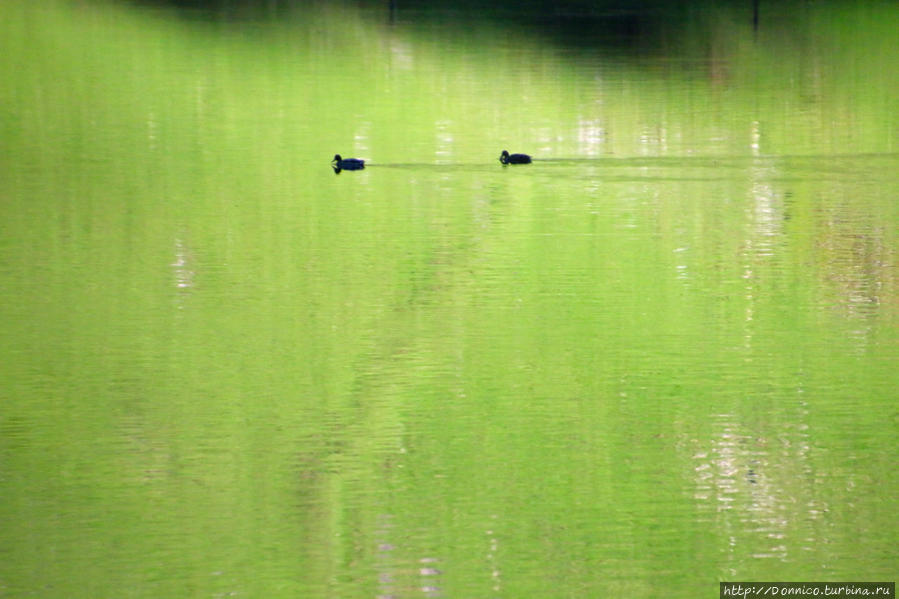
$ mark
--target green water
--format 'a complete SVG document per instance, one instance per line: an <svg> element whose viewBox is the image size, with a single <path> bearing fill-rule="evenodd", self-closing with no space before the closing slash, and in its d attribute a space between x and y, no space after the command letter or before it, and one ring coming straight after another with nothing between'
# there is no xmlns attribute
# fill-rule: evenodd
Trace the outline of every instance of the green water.
<svg viewBox="0 0 899 599"><path fill-rule="evenodd" d="M0 597L714 597L720 580L896 580L895 513L899 370L899 94L899 10L894 3L796 3L763 10L757 32L743 7L660 15L633 38L588 15L562 21L450 12L330 3L232 17L123 3L10 1L0 8ZM327 163L336 152L369 160L366 170L335 175ZM532 165L502 167L502 149L535 155Z"/></svg>

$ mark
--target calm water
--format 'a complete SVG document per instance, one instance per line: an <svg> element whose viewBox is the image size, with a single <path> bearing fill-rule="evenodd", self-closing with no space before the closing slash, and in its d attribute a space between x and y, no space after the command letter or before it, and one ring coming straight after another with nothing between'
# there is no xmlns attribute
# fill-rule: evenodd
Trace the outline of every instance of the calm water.
<svg viewBox="0 0 899 599"><path fill-rule="evenodd" d="M895 580L897 558L895 513L899 370L899 122L899 10L894 3L796 4L762 15L757 33L744 9L706 9L610 27L607 18L488 15L327 5L229 18L123 3L0 3L0 597L710 597L721 580ZM327 163L336 152L369 160L366 170L335 175ZM534 154L532 166L501 167L502 149Z"/></svg>

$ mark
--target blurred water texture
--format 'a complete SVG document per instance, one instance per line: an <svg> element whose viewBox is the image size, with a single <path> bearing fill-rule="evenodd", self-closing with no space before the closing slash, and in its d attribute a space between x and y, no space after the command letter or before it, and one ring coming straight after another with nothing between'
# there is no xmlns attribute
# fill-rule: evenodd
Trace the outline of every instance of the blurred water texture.
<svg viewBox="0 0 899 599"><path fill-rule="evenodd" d="M896 561L897 294L899 11L894 3L762 3L756 28L750 4L621 7L583 2L443 8L424 3L133 3L48 1L0 4L0 290L0 597L695 597L716 592L719 580L893 580ZM328 163L335 153L367 159L365 170L334 174ZM533 154L534 164L503 167L501 150Z"/></svg>

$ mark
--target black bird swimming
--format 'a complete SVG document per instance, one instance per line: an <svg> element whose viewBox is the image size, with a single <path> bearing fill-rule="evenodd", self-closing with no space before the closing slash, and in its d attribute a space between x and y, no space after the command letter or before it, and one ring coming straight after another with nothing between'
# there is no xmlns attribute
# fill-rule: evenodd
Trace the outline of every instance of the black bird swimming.
<svg viewBox="0 0 899 599"><path fill-rule="evenodd" d="M343 159L339 154L335 154L334 158L332 161L332 166L337 174L342 170L360 170L364 169L364 160L355 158L349 158Z"/></svg>
<svg viewBox="0 0 899 599"><path fill-rule="evenodd" d="M505 165L508 164L528 164L532 162L531 156L521 153L509 154L507 150L503 150L500 158L500 162Z"/></svg>

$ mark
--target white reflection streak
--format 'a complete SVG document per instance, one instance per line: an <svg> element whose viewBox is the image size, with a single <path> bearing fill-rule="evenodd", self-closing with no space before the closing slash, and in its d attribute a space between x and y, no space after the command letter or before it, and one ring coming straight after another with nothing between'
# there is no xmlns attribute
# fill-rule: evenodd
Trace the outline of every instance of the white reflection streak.
<svg viewBox="0 0 899 599"><path fill-rule="evenodd" d="M414 56L412 46L396 38L391 38L389 42L389 49L391 60L390 66L398 69L407 71L412 69L414 65Z"/></svg>
<svg viewBox="0 0 899 599"><path fill-rule="evenodd" d="M600 151L606 137L606 132L597 119L590 119L588 120L579 120L578 125L577 136L580 153L589 156L596 156L600 154Z"/></svg>
<svg viewBox="0 0 899 599"><path fill-rule="evenodd" d="M379 528L377 532L378 540L376 550L377 593L375 599L397 599L402 596L409 596L410 592L421 593L426 597L438 597L442 595L442 590L439 583L439 577L443 573L437 566L439 559L435 557L423 557L418 560L417 567L400 567L394 553L398 548L390 540L394 527L392 514L382 514L378 516Z"/></svg>
<svg viewBox="0 0 899 599"><path fill-rule="evenodd" d="M687 263L688 259L688 254L681 258L683 263L675 265L676 275L677 280L688 281L690 278L689 268ZM686 246L674 248L673 252L678 254L686 252L688 253L690 248Z"/></svg>
<svg viewBox="0 0 899 599"><path fill-rule="evenodd" d="M427 597L435 597L441 595L441 589L438 583L440 579L432 579L428 577L441 576L442 571L430 564L437 564L439 559L430 557L420 558L419 562L421 565L419 569L419 574L421 578L421 590Z"/></svg>
<svg viewBox="0 0 899 599"><path fill-rule="evenodd" d="M668 148L667 140L668 136L667 130L664 125L660 124L654 128L645 125L639 139L641 147L642 155L649 156L664 154Z"/></svg>
<svg viewBox="0 0 899 599"><path fill-rule="evenodd" d="M391 558L391 553L395 548L388 538L393 527L392 522L392 516L388 514L382 514L377 517L381 528L375 532L381 538L377 544L375 569L377 573L378 592L375 599L392 599L396 597L394 590L395 577L394 576L394 568Z"/></svg>
<svg viewBox="0 0 899 599"><path fill-rule="evenodd" d="M770 184L760 180L768 172L761 172L765 169L755 169L753 173L752 197L753 203L753 227L757 243L756 256L774 256L774 241L781 231L781 215L775 204L775 193Z"/></svg>
<svg viewBox="0 0 899 599"><path fill-rule="evenodd" d="M758 121L753 121L751 128L751 132L750 137L751 137L750 148L753 156L760 156L760 126Z"/></svg>
<svg viewBox="0 0 899 599"><path fill-rule="evenodd" d="M174 260L170 265L173 268L175 277L175 285L178 290L185 292L191 289L194 285L195 272L191 266L192 256L183 239L175 237ZM184 307L179 304L179 308Z"/></svg>
<svg viewBox="0 0 899 599"><path fill-rule="evenodd" d="M767 558L786 559L788 553L784 540L788 528L787 507L778 496L778 490L769 474L769 464L767 452L760 448L765 445L765 441L736 432L732 414L722 414L722 429L709 451L695 453L694 477L696 489L694 498L709 505L720 521L716 526L723 531L731 531L729 547L734 556L745 555L745 550L738 549L736 537L744 538L752 534L760 535L768 546L751 554L753 558L762 559Z"/></svg>
<svg viewBox="0 0 899 599"><path fill-rule="evenodd" d="M757 255L769 256L774 254L774 239L781 234L782 215L775 202L776 194L770 182L775 174L773 167L766 167L757 162L750 172L752 181L751 194L754 209L752 219L755 237L758 241ZM754 121L751 126L750 133L750 149L753 156L759 157L761 136L759 121Z"/></svg>
<svg viewBox="0 0 899 599"><path fill-rule="evenodd" d="M498 540L494 535L494 530L487 529L486 533L489 539L489 548L486 557L490 571L492 583L492 590L498 594L502 590L501 572L497 562ZM492 519L496 519L496 515L492 515Z"/></svg>
<svg viewBox="0 0 899 599"><path fill-rule="evenodd" d="M782 234L783 209L778 204L776 191L770 182L776 174L774 166L767 166L759 159L750 170L750 198L751 212L746 216L749 223L749 234L743 245L744 268L742 277L746 282L746 307L745 320L747 325L754 320L755 306L755 271L760 259L772 258L776 255L777 240ZM750 128L750 141L749 146L751 154L756 157L761 157L761 140L760 125L758 121L753 121ZM748 350L752 346L753 332L747 327L744 338L745 346Z"/></svg>
<svg viewBox="0 0 899 599"><path fill-rule="evenodd" d="M354 143L353 147L354 153L365 156L369 148L368 144L369 136L369 131L372 123L364 121L359 123L359 128L354 135Z"/></svg>
<svg viewBox="0 0 899 599"><path fill-rule="evenodd" d="M453 150L453 146L455 139L451 129L452 121L448 120L439 120L436 122L437 134L437 148L436 152L438 159L448 161L452 159Z"/></svg>

